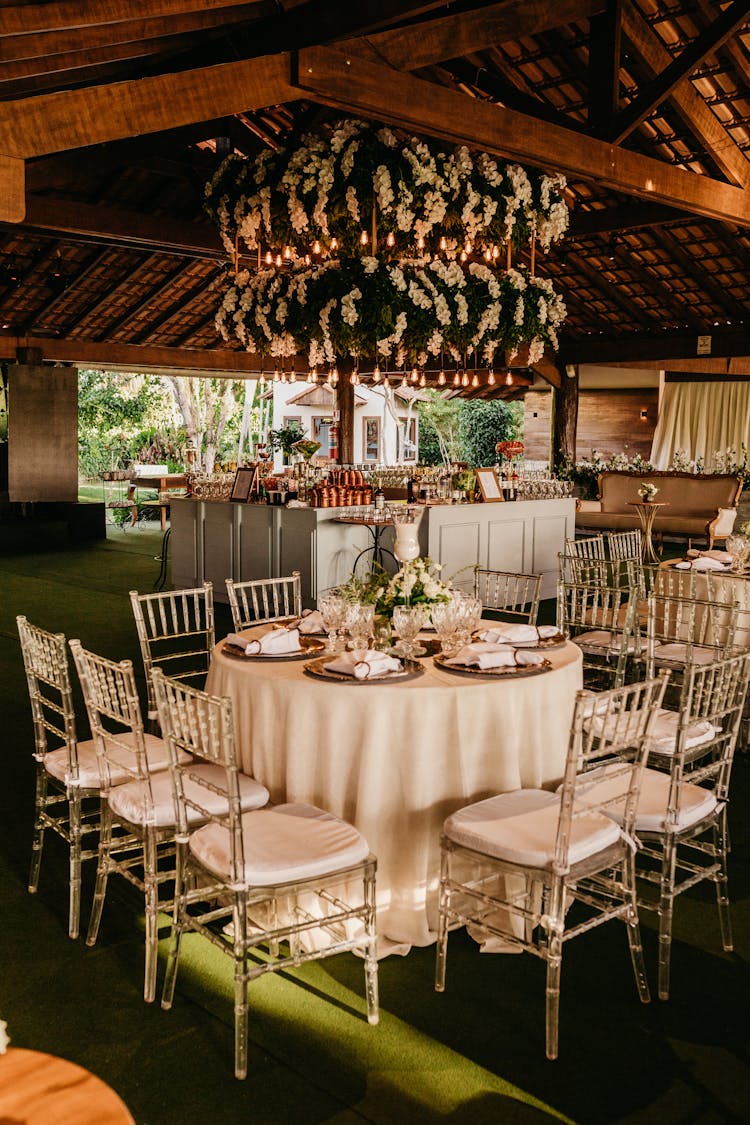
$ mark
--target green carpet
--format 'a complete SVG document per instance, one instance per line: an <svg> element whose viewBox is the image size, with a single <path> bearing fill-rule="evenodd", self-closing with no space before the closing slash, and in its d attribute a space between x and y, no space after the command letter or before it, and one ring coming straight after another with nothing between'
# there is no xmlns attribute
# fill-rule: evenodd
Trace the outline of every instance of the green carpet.
<svg viewBox="0 0 750 1125"><path fill-rule="evenodd" d="M0 643L4 783L0 791L0 1018L7 1019L14 1044L62 1055L92 1070L121 1093L139 1125L266 1123L457 1122L471 1124L555 1121L710 1125L747 1120L750 1101L747 1000L750 992L747 956L750 945L750 758L738 755L733 784L731 885L736 954L723 954L710 887L682 897L676 909L671 1002L640 1006L631 974L624 928L613 924L574 942L566 950L562 979L561 1057L553 1064L544 1057L544 966L528 956L484 956L463 933L451 935L446 993L437 995L432 986L434 950L422 949L380 963L381 1024L370 1029L364 1016L362 962L348 955L262 979L251 986L249 1078L243 1083L234 1081L231 964L195 936L187 939L172 1011L142 1003L143 913L140 899L117 880L111 882L98 944L93 950L67 938L67 855L62 843L47 838L39 895L27 894L33 790L31 721L15 626L17 613L111 657L139 659L127 590L150 591L159 571L160 532L138 527L83 549L66 549L62 538L36 530L0 544ZM655 983L656 947L652 918L644 917L644 937L652 987ZM91 865L84 877L83 926L91 899ZM229 626L225 608L217 608L217 631ZM169 932L165 921L161 971Z"/></svg>

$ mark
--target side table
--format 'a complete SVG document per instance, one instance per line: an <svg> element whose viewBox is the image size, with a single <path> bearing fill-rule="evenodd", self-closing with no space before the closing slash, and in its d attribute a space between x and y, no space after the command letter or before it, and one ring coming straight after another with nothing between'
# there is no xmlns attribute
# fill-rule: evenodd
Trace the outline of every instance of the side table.
<svg viewBox="0 0 750 1125"><path fill-rule="evenodd" d="M373 564L385 569L384 559L387 555L395 564L396 560L392 551L382 545L381 536L386 527L393 527L393 521L388 519L376 520L353 516L351 517L341 516L343 517L335 517L334 522L367 527L372 537L372 544L360 551L355 560L352 570L354 575L361 559L371 553Z"/></svg>
<svg viewBox="0 0 750 1125"><path fill-rule="evenodd" d="M0 1058L0 1121L22 1123L26 1125L48 1125L51 1121L69 1125L135 1125L134 1119L119 1095L100 1079L89 1071L67 1060L41 1052L11 1047Z"/></svg>
<svg viewBox="0 0 750 1125"><path fill-rule="evenodd" d="M643 532L642 557L643 561L658 564L659 558L654 546L652 537L654 520L659 509L668 505L668 502L638 501L630 501L629 505L635 508L639 516Z"/></svg>

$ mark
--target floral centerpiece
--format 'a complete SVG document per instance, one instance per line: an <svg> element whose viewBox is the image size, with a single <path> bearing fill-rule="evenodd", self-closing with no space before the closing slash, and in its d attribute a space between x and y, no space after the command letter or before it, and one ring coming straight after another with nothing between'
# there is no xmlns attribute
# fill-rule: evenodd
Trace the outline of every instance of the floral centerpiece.
<svg viewBox="0 0 750 1125"><path fill-rule="evenodd" d="M646 503L652 503L659 490L657 486L652 482L646 481L637 490L639 497Z"/></svg>
<svg viewBox="0 0 750 1125"><path fill-rule="evenodd" d="M497 443L495 448L498 455L510 461L515 458L523 455L525 446L522 441L502 441Z"/></svg>
<svg viewBox="0 0 750 1125"><path fill-rule="evenodd" d="M450 587L439 579L440 565L434 563L428 558L419 558L407 563L392 576L382 569L374 569L363 579L354 578L345 586L340 589L349 600L375 605L377 615L390 619L396 606L413 605L431 606L437 603L444 603L450 601Z"/></svg>

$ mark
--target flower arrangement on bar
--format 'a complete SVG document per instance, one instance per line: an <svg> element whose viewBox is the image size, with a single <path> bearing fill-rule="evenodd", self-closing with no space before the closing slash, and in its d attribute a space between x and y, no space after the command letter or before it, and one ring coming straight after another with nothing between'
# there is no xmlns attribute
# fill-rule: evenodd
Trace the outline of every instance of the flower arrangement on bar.
<svg viewBox="0 0 750 1125"><path fill-rule="evenodd" d="M639 497L646 503L653 503L659 490L655 483L648 481L642 484L637 490Z"/></svg>
<svg viewBox="0 0 750 1125"><path fill-rule="evenodd" d="M382 569L373 569L363 580L355 577L340 590L349 601L375 605L377 615L388 618L392 617L394 607L401 605L423 605L427 606L450 601L450 587L438 579L441 567L427 558L421 557L407 563L392 576Z"/></svg>
<svg viewBox="0 0 750 1125"><path fill-rule="evenodd" d="M501 441L496 444L495 448L498 455L510 461L517 457L523 456L524 452L524 443L519 441Z"/></svg>
<svg viewBox="0 0 750 1125"><path fill-rule="evenodd" d="M472 354L491 365L496 351L515 353L521 345L529 345L529 363L537 362L547 344L557 348L557 332L565 317L565 305L548 279L535 276L535 249L545 251L566 232L568 221L564 177L550 176L432 140L399 136L390 129L348 119L302 137L279 152L265 152L252 161L232 153L206 187L206 209L217 224L235 269L227 271L216 326L225 339L237 338L246 348L284 359L307 350L310 366L334 365L339 355L422 365L446 352L459 364ZM527 241L531 246L530 269L511 269L511 248ZM253 268L239 268L240 242L251 253Z"/></svg>

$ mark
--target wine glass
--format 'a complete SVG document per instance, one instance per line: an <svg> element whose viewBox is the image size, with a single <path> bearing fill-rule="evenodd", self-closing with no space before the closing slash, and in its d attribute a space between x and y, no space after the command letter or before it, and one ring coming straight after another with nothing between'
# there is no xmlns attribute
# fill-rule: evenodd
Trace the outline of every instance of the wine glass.
<svg viewBox="0 0 750 1125"><path fill-rule="evenodd" d="M375 620L375 605L371 603L352 603L347 606L346 615L346 627L350 634L351 640L348 647L353 650L366 650L369 646L369 640L374 636Z"/></svg>
<svg viewBox="0 0 750 1125"><path fill-rule="evenodd" d="M318 607L321 614L328 638L328 650L333 653L340 651L343 646L338 637L339 631L345 626L349 604L343 596L336 590L331 590L325 592L319 599Z"/></svg>
<svg viewBox="0 0 750 1125"><path fill-rule="evenodd" d="M750 541L744 535L730 535L726 537L725 545L726 549L731 558L731 568L733 572L743 574L750 549Z"/></svg>
<svg viewBox="0 0 750 1125"><path fill-rule="evenodd" d="M450 600L445 602L435 603L431 609L431 617L441 648L441 654L449 656L454 655L458 648L457 641L458 619L455 602Z"/></svg>
<svg viewBox="0 0 750 1125"><path fill-rule="evenodd" d="M425 624L426 616L425 607L420 604L415 605L395 606L393 612L393 627L400 639L398 650L399 654L408 659L413 659L416 655L425 655L426 649L415 644L416 637Z"/></svg>

